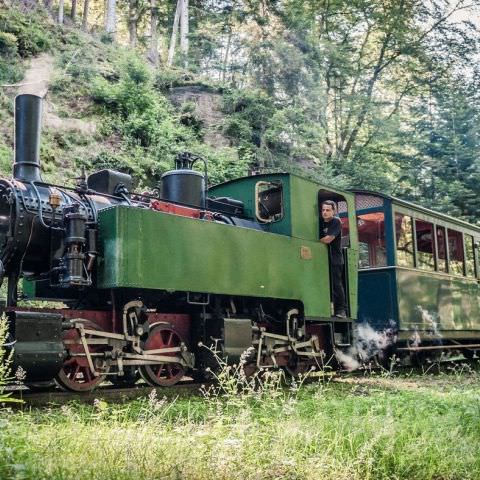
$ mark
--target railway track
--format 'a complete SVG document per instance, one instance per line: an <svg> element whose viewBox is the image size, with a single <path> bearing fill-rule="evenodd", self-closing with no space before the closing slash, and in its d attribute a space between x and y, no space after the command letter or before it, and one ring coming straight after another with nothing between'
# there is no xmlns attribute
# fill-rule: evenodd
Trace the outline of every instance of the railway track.
<svg viewBox="0 0 480 480"><path fill-rule="evenodd" d="M21 402L9 403L8 406L14 408L37 407L41 407L66 404L73 401L90 404L99 399L115 403L122 403L139 398L146 397L151 394L152 390L156 390L159 397L175 398L174 397L190 395L201 394L200 389L205 383L199 383L187 380L169 388L161 387L155 388L146 384L141 384L130 387L118 387L111 385L102 385L93 391L77 393L64 391L57 387L53 387L42 391L34 391L30 390L26 387L11 387L6 389L6 393L9 393L11 398L22 401Z"/></svg>
<svg viewBox="0 0 480 480"><path fill-rule="evenodd" d="M128 401L146 397L151 394L152 390L156 390L158 397L174 398L181 396L201 395L201 385L210 386L215 382L196 382L188 378L171 387L152 387L143 382L131 387L120 387L109 384L104 384L92 391L79 393L63 391L58 387L54 387L40 391L30 390L24 386L14 385L6 388L4 393L9 393L11 397L22 401L17 403L9 403L8 406L12 408L46 407L66 404L73 401L90 404L99 399L114 403L123 403ZM394 369L394 376L405 374L433 375L452 372L450 371L464 367L471 370L480 370L480 363L478 359L468 360L462 357L458 357L418 367L399 366ZM347 377L358 377L378 374L385 370L378 367L365 369L359 369L352 372L332 371L321 371L313 372L302 382L308 384L324 380Z"/></svg>

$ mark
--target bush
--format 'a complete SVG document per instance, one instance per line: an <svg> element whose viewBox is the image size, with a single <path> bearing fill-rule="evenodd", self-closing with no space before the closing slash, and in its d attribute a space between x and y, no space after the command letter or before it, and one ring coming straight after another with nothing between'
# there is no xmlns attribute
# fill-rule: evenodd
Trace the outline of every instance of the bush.
<svg viewBox="0 0 480 480"><path fill-rule="evenodd" d="M12 169L12 152L10 148L6 145L0 142L0 175L10 176Z"/></svg>
<svg viewBox="0 0 480 480"><path fill-rule="evenodd" d="M104 44L109 45L114 43L114 39L112 34L104 32L102 32L100 36L100 41Z"/></svg>
<svg viewBox="0 0 480 480"><path fill-rule="evenodd" d="M7 39L4 38L4 42L12 41L14 36L16 40L16 46L18 53L21 57L27 57L39 54L40 52L47 51L52 45L52 38L48 29L44 28L41 21L41 11L32 12L27 14L13 8L0 11L0 28L4 35L7 34L13 35Z"/></svg>
<svg viewBox="0 0 480 480"><path fill-rule="evenodd" d="M5 56L13 56L17 55L18 51L17 44L18 39L14 34L6 32L0 32L0 55Z"/></svg>
<svg viewBox="0 0 480 480"><path fill-rule="evenodd" d="M9 59L8 57L2 58L4 57L0 56L0 81L3 85L4 83L11 84L19 82L23 77L24 73L24 69L22 65L13 59Z"/></svg>
<svg viewBox="0 0 480 480"><path fill-rule="evenodd" d="M181 124L168 101L154 90L151 71L144 62L133 56L128 55L117 64L118 78L111 81L99 76L94 80L93 97L105 114L105 120L102 129L104 135L108 134L117 145L114 152L106 151L101 154L102 158L94 160L116 165L116 167L135 174L143 182L149 182L149 177L158 175L172 164L175 154L195 144L196 135L194 129Z"/></svg>
<svg viewBox="0 0 480 480"><path fill-rule="evenodd" d="M176 85L182 83L182 72L178 70L174 69L162 68L157 73L155 79L155 87L160 91L164 92Z"/></svg>
<svg viewBox="0 0 480 480"><path fill-rule="evenodd" d="M195 102L186 102L181 105L180 122L184 125L191 128L195 133L199 136L203 126L203 122L200 118L197 112L197 107Z"/></svg>

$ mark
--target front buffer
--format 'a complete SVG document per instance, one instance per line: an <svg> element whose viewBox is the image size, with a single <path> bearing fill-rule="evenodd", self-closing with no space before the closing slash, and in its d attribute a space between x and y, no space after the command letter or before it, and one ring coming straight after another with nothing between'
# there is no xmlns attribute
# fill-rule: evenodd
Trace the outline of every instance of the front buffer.
<svg viewBox="0 0 480 480"><path fill-rule="evenodd" d="M60 370L66 357L66 352L62 340L62 314L27 311L10 311L8 314L11 337L16 339L14 344L12 369L14 375L27 382L51 381Z"/></svg>

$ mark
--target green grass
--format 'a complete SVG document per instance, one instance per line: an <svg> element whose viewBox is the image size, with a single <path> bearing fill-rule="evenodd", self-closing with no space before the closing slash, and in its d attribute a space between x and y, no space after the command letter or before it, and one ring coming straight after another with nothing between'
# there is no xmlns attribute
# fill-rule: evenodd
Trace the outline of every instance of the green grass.
<svg viewBox="0 0 480 480"><path fill-rule="evenodd" d="M40 410L2 411L0 415L0 478L37 479L177 479L275 479L476 479L480 478L480 392L478 388L479 373L471 373L436 376L343 378L332 382L306 385L294 390L269 389L258 394L236 395L167 399L147 398L120 405L97 401L95 405L72 404Z"/></svg>

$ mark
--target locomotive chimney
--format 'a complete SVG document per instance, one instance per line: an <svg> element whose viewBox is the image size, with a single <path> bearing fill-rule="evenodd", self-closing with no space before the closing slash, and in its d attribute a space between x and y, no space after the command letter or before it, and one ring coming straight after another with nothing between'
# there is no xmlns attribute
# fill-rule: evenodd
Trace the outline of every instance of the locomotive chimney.
<svg viewBox="0 0 480 480"><path fill-rule="evenodd" d="M15 160L13 168L13 176L15 179L27 182L36 181L42 181L40 167L40 138L41 126L42 104L42 98L38 96L30 94L20 94L15 99Z"/></svg>

